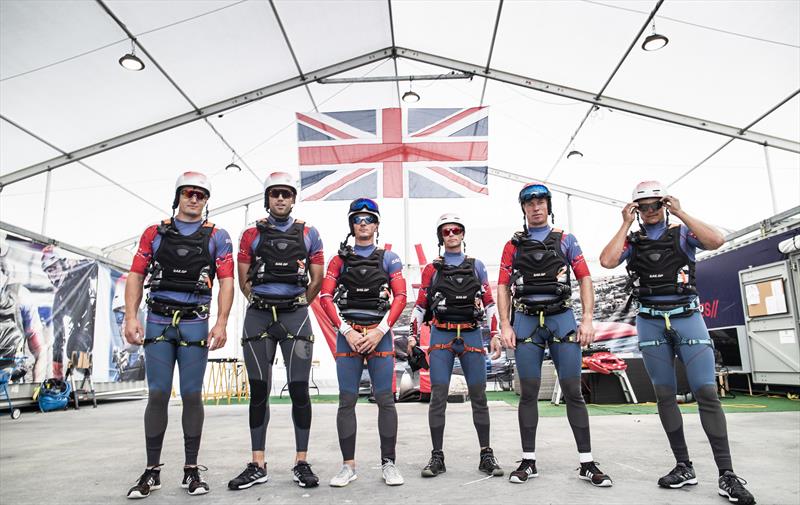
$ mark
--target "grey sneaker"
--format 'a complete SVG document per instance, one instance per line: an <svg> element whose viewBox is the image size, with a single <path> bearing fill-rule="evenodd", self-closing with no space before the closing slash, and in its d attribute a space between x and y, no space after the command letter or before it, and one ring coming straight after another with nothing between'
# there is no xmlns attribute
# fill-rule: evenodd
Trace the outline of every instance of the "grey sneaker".
<svg viewBox="0 0 800 505"><path fill-rule="evenodd" d="M350 466L346 464L343 464L341 469L335 476L330 479L329 485L333 487L345 487L351 482L357 479L357 475L355 469Z"/></svg>
<svg viewBox="0 0 800 505"><path fill-rule="evenodd" d="M390 486L398 486L404 484L404 480L398 469L393 461L387 459L382 463L382 468L383 478L386 484Z"/></svg>

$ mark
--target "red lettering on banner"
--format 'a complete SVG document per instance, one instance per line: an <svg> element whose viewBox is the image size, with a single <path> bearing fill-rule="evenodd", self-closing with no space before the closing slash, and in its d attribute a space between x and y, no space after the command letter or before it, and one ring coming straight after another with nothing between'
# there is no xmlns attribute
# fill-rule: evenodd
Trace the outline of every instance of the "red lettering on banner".
<svg viewBox="0 0 800 505"><path fill-rule="evenodd" d="M718 311L719 300L716 299L710 302L706 302L702 304L703 312L703 316L706 318L711 318L713 319L717 317Z"/></svg>

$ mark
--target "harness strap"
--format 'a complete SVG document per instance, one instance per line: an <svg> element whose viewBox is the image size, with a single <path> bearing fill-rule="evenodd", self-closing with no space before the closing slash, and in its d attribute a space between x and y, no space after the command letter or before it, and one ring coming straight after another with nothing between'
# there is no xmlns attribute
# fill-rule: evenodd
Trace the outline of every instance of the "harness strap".
<svg viewBox="0 0 800 505"><path fill-rule="evenodd" d="M349 357L359 357L367 360L367 361L376 357L384 357L395 356L395 351L374 351L366 355L358 352L351 351L351 352L334 352L334 358Z"/></svg>
<svg viewBox="0 0 800 505"><path fill-rule="evenodd" d="M314 343L314 335L303 336L292 334L279 319L277 310L275 306L272 306L272 312L273 320L267 328L262 332L254 336L244 337L241 340L243 346L245 342L261 340L267 338L271 338L279 342L285 339L296 339ZM276 335L270 330L277 324L282 334Z"/></svg>
<svg viewBox="0 0 800 505"><path fill-rule="evenodd" d="M460 334L460 328L457 328L457 334L448 344L437 344L433 345L428 348L428 354L436 350L448 350L458 357L462 356L468 352L473 352L481 354L487 353L483 347L479 348L467 345L464 341ZM460 352L456 352L452 347L459 342L465 348Z"/></svg>

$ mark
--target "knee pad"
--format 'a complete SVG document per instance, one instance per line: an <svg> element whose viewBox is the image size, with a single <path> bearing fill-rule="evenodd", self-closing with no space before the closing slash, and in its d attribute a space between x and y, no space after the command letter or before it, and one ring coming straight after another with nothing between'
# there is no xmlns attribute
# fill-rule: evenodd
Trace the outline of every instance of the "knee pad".
<svg viewBox="0 0 800 505"><path fill-rule="evenodd" d="M148 392L148 405L157 405L159 406L168 404L171 395L171 391L164 391L157 389L150 389Z"/></svg>
<svg viewBox="0 0 800 505"><path fill-rule="evenodd" d="M676 403L676 396L677 392L676 388L670 385L654 385L654 389L658 403L662 403L666 404L671 403Z"/></svg>
<svg viewBox="0 0 800 505"><path fill-rule="evenodd" d="M521 402L538 401L538 396L540 388L541 380L539 379L520 379L521 391L520 395L521 397Z"/></svg>
<svg viewBox="0 0 800 505"><path fill-rule="evenodd" d="M258 428L264 424L266 417L267 405L266 407L269 392L266 382L258 380L252 379L249 381L251 400L249 410L249 424L251 428Z"/></svg>
<svg viewBox="0 0 800 505"><path fill-rule="evenodd" d="M559 381L566 401L570 401L582 403L584 402L581 389L581 382L580 378L577 377L573 378L567 378Z"/></svg>
<svg viewBox="0 0 800 505"><path fill-rule="evenodd" d="M474 407L475 406L482 407L487 407L487 400L485 388L485 384L478 384L480 385L468 386L469 397Z"/></svg>
<svg viewBox="0 0 800 505"><path fill-rule="evenodd" d="M720 403L717 391L716 386L712 384L707 384L700 387L695 391L692 392L700 405L712 405Z"/></svg>
<svg viewBox="0 0 800 505"><path fill-rule="evenodd" d="M375 393L375 400L379 408L388 408L395 409L395 404L394 395L392 391L385 391L381 392Z"/></svg>
<svg viewBox="0 0 800 505"><path fill-rule="evenodd" d="M311 424L311 409L307 382L289 382L289 388L290 396L292 400L292 413L295 424L298 428L305 429L309 429Z"/></svg>
<svg viewBox="0 0 800 505"><path fill-rule="evenodd" d="M359 395L351 393L344 392L340 392L339 397L339 410L348 409L354 409Z"/></svg>

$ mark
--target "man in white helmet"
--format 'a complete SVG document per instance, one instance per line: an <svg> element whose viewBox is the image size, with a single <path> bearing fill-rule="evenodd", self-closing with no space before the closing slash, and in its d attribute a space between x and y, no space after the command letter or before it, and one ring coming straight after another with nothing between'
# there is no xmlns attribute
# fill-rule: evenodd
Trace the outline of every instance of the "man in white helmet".
<svg viewBox="0 0 800 505"><path fill-rule="evenodd" d="M459 214L447 213L438 218L436 230L439 248L444 244L445 252L425 267L422 273L422 283L412 315L414 335L409 338L409 352L417 343L417 336L422 324L427 322L431 327L430 346L428 350L430 363L431 395L429 410L429 425L433 446L430 460L420 474L424 477L434 477L446 471L443 449L445 414L450 383L455 357L459 358L468 386L473 416L473 423L478 436L480 451L478 470L492 476L502 476L504 472L497 461L490 446L490 419L486 396L486 368L481 323L487 319L492 329L491 347L496 359L500 354L500 338L497 332L497 312L485 266L480 260L466 256L463 250L466 226Z"/></svg>
<svg viewBox="0 0 800 505"><path fill-rule="evenodd" d="M306 460L312 413L308 389L314 342L308 307L319 292L323 276L324 258L323 245L317 229L290 215L299 193L294 177L285 172L273 172L267 178L264 185L264 204L269 215L244 232L240 241L238 257L239 287L249 301L244 323L242 343L250 388L249 421L252 458L243 471L228 483L229 490L242 490L269 480L265 460L266 433L270 418L269 399L276 350L280 347L286 366L288 387L291 400L296 449L292 478L301 488L317 487L319 480Z"/></svg>
<svg viewBox="0 0 800 505"><path fill-rule="evenodd" d="M723 246L724 237L717 229L688 214L676 197L670 195L658 181L643 181L634 188L631 201L623 209L621 226L600 256L601 265L612 269L626 260L631 294L638 304L636 324L642 356L656 393L659 415L676 461L676 467L658 480L658 486L675 489L698 483L685 440L681 413L676 402L675 356L684 363L690 387L698 403L701 422L710 444L719 473L719 494L740 505L754 505L755 499L744 486L746 482L734 473L728 440L725 416L717 395L714 353L698 299L695 278L695 253L697 249L713 250ZM639 220L639 230L629 234L630 227L635 219ZM670 215L677 217L683 224L669 224Z"/></svg>
<svg viewBox="0 0 800 505"><path fill-rule="evenodd" d="M160 489L160 458L167 421L167 412L173 381L173 372L176 362L179 369L185 456L184 473L181 485L191 495L206 494L210 488L198 471L202 468L197 463L204 417L202 398L202 387L209 351L224 347L226 340L226 326L233 300L233 265L231 240L227 232L207 221L207 202L211 195L211 186L206 176L197 172L184 172L176 181L173 208L178 213L158 224L148 227L142 235L125 287L125 339L129 344L144 345L145 363L149 394L144 418L147 461L147 467L135 486L128 491L127 498L146 498L152 490ZM209 331L209 317L214 277L219 280L217 320ZM144 330L138 318L138 311L143 297L143 287L151 288L147 298L148 313Z"/></svg>

